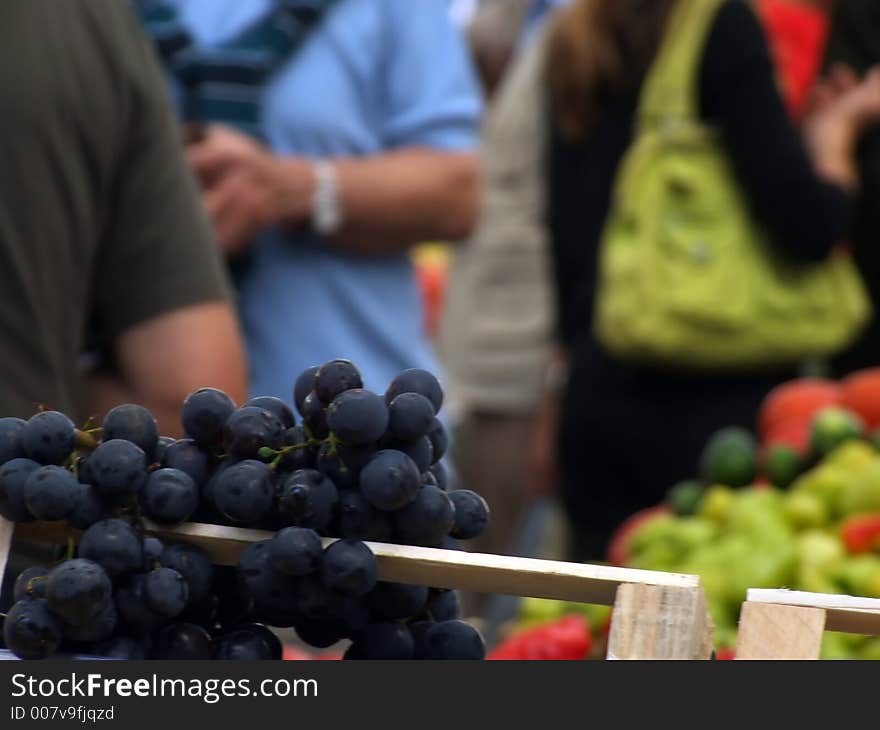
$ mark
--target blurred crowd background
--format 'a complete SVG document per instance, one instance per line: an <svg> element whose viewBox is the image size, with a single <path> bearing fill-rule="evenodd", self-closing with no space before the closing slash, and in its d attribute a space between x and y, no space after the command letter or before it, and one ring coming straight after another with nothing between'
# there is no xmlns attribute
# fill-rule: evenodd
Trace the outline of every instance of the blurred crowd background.
<svg viewBox="0 0 880 730"><path fill-rule="evenodd" d="M593 328L600 249L620 167L638 132L640 93L661 49L694 44L693 65L680 68L700 122L717 130L748 209L776 255L808 268L840 255L853 257L872 304L880 296L880 4L873 0L69 0L10 0L0 32L0 160L0 248L3 252L0 387L3 415L29 416L37 402L86 417L125 401L141 402L156 412L164 432L177 436L179 403L195 387L219 386L241 402L250 394L292 399L293 380L306 367L343 356L359 364L367 387L380 392L402 368L421 367L443 375L454 442L450 464L459 485L482 493L492 507L493 524L475 550L603 561L608 536L627 515L658 502L672 483L691 476L707 434L725 425L752 427L759 402L773 386L807 370L841 374L880 363L880 325L876 320L824 357L694 371L617 357L602 345ZM684 35L681 10L709 13L705 39ZM717 291L719 305L736 292Z"/></svg>

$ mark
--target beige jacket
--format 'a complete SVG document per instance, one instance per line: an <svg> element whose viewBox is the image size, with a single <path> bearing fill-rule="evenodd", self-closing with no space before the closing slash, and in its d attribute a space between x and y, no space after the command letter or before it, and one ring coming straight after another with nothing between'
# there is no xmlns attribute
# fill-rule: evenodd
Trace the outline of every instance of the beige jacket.
<svg viewBox="0 0 880 730"><path fill-rule="evenodd" d="M457 251L452 268L440 347L447 373L451 402L455 408L501 414L521 414L532 410L542 393L545 369L556 325L548 231L545 222L545 150L546 142L543 73L543 44L537 39L514 65L495 99L485 123L481 150L486 187L482 218L471 241Z"/></svg>

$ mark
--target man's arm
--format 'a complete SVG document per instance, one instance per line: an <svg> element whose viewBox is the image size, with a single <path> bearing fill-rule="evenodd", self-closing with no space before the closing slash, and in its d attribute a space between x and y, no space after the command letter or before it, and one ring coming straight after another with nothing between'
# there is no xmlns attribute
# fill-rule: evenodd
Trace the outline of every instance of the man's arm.
<svg viewBox="0 0 880 730"><path fill-rule="evenodd" d="M469 235L477 219L480 199L478 167L474 154L412 147L385 152L368 158L331 160L338 179L340 201L344 212L344 226L331 240L342 248L362 253L389 253L402 250L421 240L459 240ZM309 224L315 184L312 162L300 157L278 157L252 139L227 127L209 126L202 140L188 149L189 161L205 189L204 200L222 249L230 253L240 250L267 225L303 228Z"/></svg>
<svg viewBox="0 0 880 730"><path fill-rule="evenodd" d="M246 400L246 370L238 325L232 307L226 302L209 302L178 309L138 324L120 335L115 346L117 369L115 373L99 372L88 377L89 413L102 417L111 408L122 403L133 402L145 406L157 417L162 435L181 437L180 408L187 394L201 387L213 387L223 390L238 404Z"/></svg>

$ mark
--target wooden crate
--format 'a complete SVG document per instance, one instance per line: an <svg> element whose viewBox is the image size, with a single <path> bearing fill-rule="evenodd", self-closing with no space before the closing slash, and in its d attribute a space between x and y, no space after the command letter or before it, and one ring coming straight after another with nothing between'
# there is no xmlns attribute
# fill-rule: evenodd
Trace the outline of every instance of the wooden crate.
<svg viewBox="0 0 880 730"><path fill-rule="evenodd" d="M736 651L736 659L774 660L801 659L819 659L824 630L880 636L880 599L782 590L750 589L741 613Z"/></svg>
<svg viewBox="0 0 880 730"><path fill-rule="evenodd" d="M705 597L698 576L591 565L377 543L367 543L378 559L380 580L485 593L554 599L614 606L607 655L609 659L709 659L712 652L712 625L706 607ZM187 542L204 548L216 564L234 565L247 544L272 537L268 532L191 523L173 529L146 524L147 532L170 542ZM79 533L60 523L30 523L15 525L0 518L0 575L4 572L12 535L31 541L61 542Z"/></svg>

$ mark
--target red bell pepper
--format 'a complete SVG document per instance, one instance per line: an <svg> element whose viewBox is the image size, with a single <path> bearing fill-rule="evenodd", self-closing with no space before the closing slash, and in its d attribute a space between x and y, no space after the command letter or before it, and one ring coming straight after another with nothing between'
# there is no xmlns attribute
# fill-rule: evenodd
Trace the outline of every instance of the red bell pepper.
<svg viewBox="0 0 880 730"><path fill-rule="evenodd" d="M872 513L853 516L844 521L840 527L840 536L848 552L852 554L865 553L880 549L880 513Z"/></svg>
<svg viewBox="0 0 880 730"><path fill-rule="evenodd" d="M531 628L516 634L499 646L486 657L490 660L583 660L588 657L592 644L592 638L586 618L580 615L569 615L559 620Z"/></svg>

